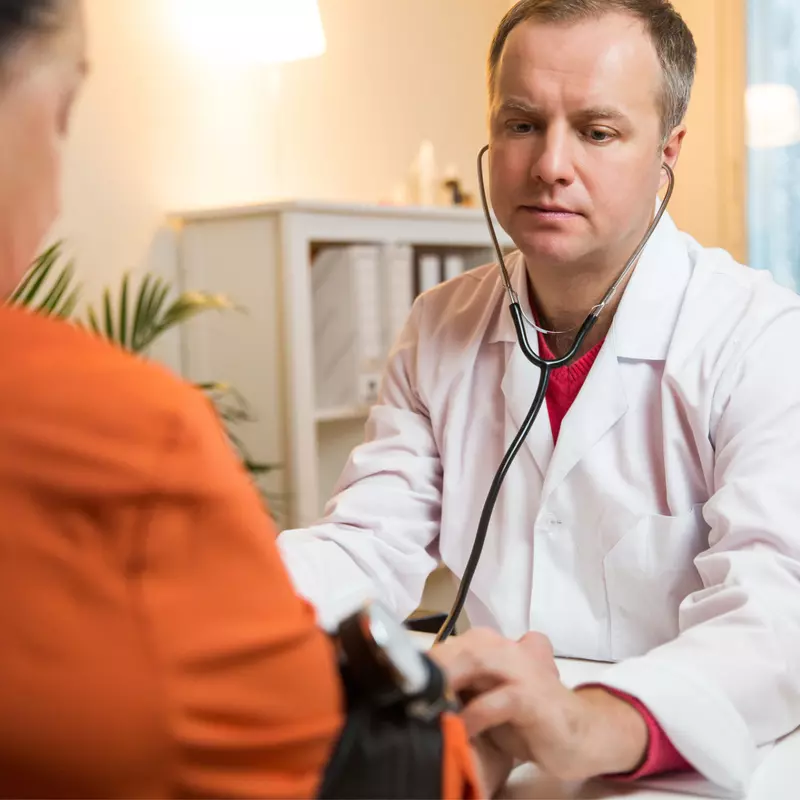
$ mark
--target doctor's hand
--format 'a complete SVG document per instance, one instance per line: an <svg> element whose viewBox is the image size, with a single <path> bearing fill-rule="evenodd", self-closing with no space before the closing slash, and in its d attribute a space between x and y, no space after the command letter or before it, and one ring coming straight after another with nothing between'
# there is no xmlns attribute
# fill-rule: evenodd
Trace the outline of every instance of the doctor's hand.
<svg viewBox="0 0 800 800"><path fill-rule="evenodd" d="M481 785L486 796L491 797L495 796L506 783L514 765L514 757L507 752L501 749L492 740L489 735L485 734L472 739L472 751Z"/></svg>
<svg viewBox="0 0 800 800"><path fill-rule="evenodd" d="M646 722L632 706L601 688L569 689L560 681L549 639L531 632L515 643L492 631L475 629L434 648L430 654L443 670L451 687L463 700L462 716L471 737L483 737L495 748L517 759L534 762L546 773L562 780L581 781L598 775L624 773L635 770L645 758L648 741Z"/></svg>

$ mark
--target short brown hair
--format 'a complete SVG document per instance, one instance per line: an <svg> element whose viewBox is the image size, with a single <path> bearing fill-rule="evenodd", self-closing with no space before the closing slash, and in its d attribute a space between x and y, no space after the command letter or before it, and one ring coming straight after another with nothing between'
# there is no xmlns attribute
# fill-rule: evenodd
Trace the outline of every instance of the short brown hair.
<svg viewBox="0 0 800 800"><path fill-rule="evenodd" d="M641 22L650 36L662 68L664 83L661 100L662 112L662 132L665 137L683 121L688 107L696 69L697 49L691 31L669 0L520 0L507 13L499 25L490 49L488 68L489 91L490 99L494 97L496 73L508 37L517 26L529 20L547 23L568 23L615 12L629 14Z"/></svg>

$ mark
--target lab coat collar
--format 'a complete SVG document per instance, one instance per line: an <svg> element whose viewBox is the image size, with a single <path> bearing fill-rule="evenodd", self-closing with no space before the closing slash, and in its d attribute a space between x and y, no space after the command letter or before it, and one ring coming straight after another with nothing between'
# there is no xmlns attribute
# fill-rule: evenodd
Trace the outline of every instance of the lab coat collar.
<svg viewBox="0 0 800 800"><path fill-rule="evenodd" d="M618 358L659 361L666 359L692 270L692 264L684 236L677 228L670 216L665 213L635 268L618 308L610 331Z"/></svg>
<svg viewBox="0 0 800 800"><path fill-rule="evenodd" d="M683 235L677 228L669 214L665 213L636 266L617 310L609 335L613 338L615 354L620 358L639 360L665 360L691 272L691 263ZM531 310L524 257L518 250L506 258L512 285L519 296L521 308L530 318ZM510 314L500 313L489 336L491 342L516 342L516 334ZM530 342L533 347L537 347L537 338L531 335Z"/></svg>
<svg viewBox="0 0 800 800"><path fill-rule="evenodd" d="M511 284L519 299L521 308L528 319L532 319L532 314L525 261L521 252L517 250L506 256L505 260ZM488 334L490 343L503 342L517 342L517 337L512 318L508 311L509 302L504 290L501 297L502 313L497 315L493 326ZM538 342L536 336L530 336L530 345L538 351ZM501 278L498 266L497 279L502 290Z"/></svg>

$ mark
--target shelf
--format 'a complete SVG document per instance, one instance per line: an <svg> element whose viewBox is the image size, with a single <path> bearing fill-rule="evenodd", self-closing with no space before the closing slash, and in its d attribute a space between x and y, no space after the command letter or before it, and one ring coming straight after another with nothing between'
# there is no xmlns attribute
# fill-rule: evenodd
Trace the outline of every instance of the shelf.
<svg viewBox="0 0 800 800"><path fill-rule="evenodd" d="M366 420L370 411L370 406L344 406L340 407L320 410L315 413L315 419L318 424L346 421Z"/></svg>
<svg viewBox="0 0 800 800"><path fill-rule="evenodd" d="M345 202L305 199L288 199L221 208L211 207L179 210L169 214L168 219L179 226L188 222L196 222L201 220L255 216L267 213L298 213L344 215L363 217L367 216L406 220L417 219L447 221L476 221L482 224L485 218L482 208L476 207L402 205Z"/></svg>

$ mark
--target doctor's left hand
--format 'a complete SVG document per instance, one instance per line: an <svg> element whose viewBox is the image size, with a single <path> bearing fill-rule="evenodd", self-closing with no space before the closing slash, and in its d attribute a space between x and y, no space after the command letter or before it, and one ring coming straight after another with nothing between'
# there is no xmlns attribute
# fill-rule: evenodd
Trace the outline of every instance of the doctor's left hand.
<svg viewBox="0 0 800 800"><path fill-rule="evenodd" d="M634 771L645 758L648 741L646 722L632 706L601 688L569 689L560 681L549 639L531 632L518 641L511 641L490 630L473 629L434 648L429 654L444 671L451 687L463 700L462 716L471 737L487 737L493 745L517 759L534 762L545 772L559 779L581 781L599 775L624 773Z"/></svg>

